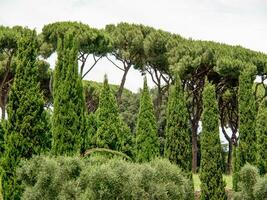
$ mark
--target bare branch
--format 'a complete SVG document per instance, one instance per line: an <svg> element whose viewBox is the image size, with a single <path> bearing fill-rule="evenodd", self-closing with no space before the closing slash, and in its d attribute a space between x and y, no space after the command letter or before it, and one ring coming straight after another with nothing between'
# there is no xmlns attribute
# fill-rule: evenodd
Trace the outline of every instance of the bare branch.
<svg viewBox="0 0 267 200"><path fill-rule="evenodd" d="M120 67L107 56L105 56L114 66L123 71L124 71L126 70ZM123 62L123 61L122 60L122 62Z"/></svg>

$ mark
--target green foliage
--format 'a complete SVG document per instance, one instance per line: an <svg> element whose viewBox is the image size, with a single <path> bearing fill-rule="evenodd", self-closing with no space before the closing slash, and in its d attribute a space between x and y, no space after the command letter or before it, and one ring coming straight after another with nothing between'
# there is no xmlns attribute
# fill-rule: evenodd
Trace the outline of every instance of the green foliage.
<svg viewBox="0 0 267 200"><path fill-rule="evenodd" d="M17 65L15 79L9 95L8 112L8 119L5 128L5 132L4 141L5 139L4 150L5 150L2 161L3 175L2 179L3 183L4 199L19 199L20 195L19 185L15 175L15 171L21 158L29 158L33 155L46 151L49 143L48 125L46 115L44 111L44 100L40 90L40 86L37 79L37 46L36 33L33 31L29 31L24 33L18 45Z"/></svg>
<svg viewBox="0 0 267 200"><path fill-rule="evenodd" d="M257 165L260 171L260 174L263 175L266 173L267 173L267 120L266 122L267 114L267 99L264 99L260 105L259 110L258 108L258 113L256 121L256 125L257 143L257 148L258 146L257 153Z"/></svg>
<svg viewBox="0 0 267 200"><path fill-rule="evenodd" d="M255 198L253 192L254 185L255 185L259 177L258 173L257 168L249 164L245 164L244 167L242 167L239 173L238 190L240 192L236 192L234 195L234 199L237 200L254 200Z"/></svg>
<svg viewBox="0 0 267 200"><path fill-rule="evenodd" d="M215 200L220 199L220 200L227 199L227 197L224 189L225 185L222 175L223 169L222 171L223 165L222 156L222 152L219 135L219 114L218 107L215 95L215 87L210 83L206 83L203 93L203 111L201 121L202 119L202 127L203 127L200 139L201 139L201 170L200 174L201 186L201 200L211 199Z"/></svg>
<svg viewBox="0 0 267 200"><path fill-rule="evenodd" d="M22 180L22 184L25 189L21 199L33 200L42 199L47 200L52 199L101 199L127 199L131 200L144 199L157 199L161 200L174 199L179 199L188 200L191 195L190 182L179 168L166 160L157 159L149 163L139 164L128 162L118 158L110 159L106 159L103 157L92 157L85 159L66 157L58 157L54 158L41 156L22 162L22 166L18 171L18 178Z"/></svg>
<svg viewBox="0 0 267 200"><path fill-rule="evenodd" d="M57 22L48 24L43 27L42 32L40 36L42 42L41 51L44 57L49 57L57 48L59 41L58 39L64 39L66 32L70 31L73 32L78 42L77 47L81 52L88 54L94 53L98 55L105 53L109 51L111 47L111 42L109 36L105 33L103 31L92 28L85 24L78 22Z"/></svg>
<svg viewBox="0 0 267 200"><path fill-rule="evenodd" d="M152 103L147 84L147 81L145 77L143 90L142 92L140 102L139 112L137 120L136 132L135 151L136 160L140 162L148 161L159 155L159 140L157 134L157 126L153 107L153 103Z"/></svg>
<svg viewBox="0 0 267 200"><path fill-rule="evenodd" d="M184 95L180 80L178 75L175 80L175 85L170 88L168 100L167 115L166 135L165 144L165 148L164 153L166 158L167 158L172 162L178 165L179 167L189 173L191 170L192 153L191 140L189 125L189 118Z"/></svg>
<svg viewBox="0 0 267 200"><path fill-rule="evenodd" d="M121 60L128 64L128 63L135 64L135 67L141 66L141 62L142 62L141 56L144 54L143 43L144 38L144 34L140 25L124 23L120 23L116 25L117 26L110 24L112 25L107 25L105 29L107 33L111 36L113 44L113 55L117 58L115 59Z"/></svg>
<svg viewBox="0 0 267 200"><path fill-rule="evenodd" d="M79 158L64 157L51 158L42 156L37 156L30 160L29 161L25 160L20 163L22 167L17 170L18 179L22 181L22 186L24 189L21 199L33 200L36 199L44 200L61 199L78 199L75 193L79 192L78 184L77 180L80 176L80 174L83 168L85 163ZM73 198L66 198L71 197Z"/></svg>
<svg viewBox="0 0 267 200"><path fill-rule="evenodd" d="M53 93L54 101L54 111L52 121L52 133L53 137L52 144L52 150L53 154L58 155L72 155L84 150L82 144L84 144L83 140L87 134L86 122L85 113L85 101L83 92L83 88L81 78L78 73L78 66L77 55L78 51L77 46L77 41L74 37L72 32L68 32L64 40L59 42L58 49L58 59L56 67L54 73Z"/></svg>
<svg viewBox="0 0 267 200"><path fill-rule="evenodd" d="M239 173L238 192L233 193L233 199L236 200L265 200L267 196L267 175L263 176L265 177L261 177L258 173L258 169L255 167L247 163L241 169Z"/></svg>
<svg viewBox="0 0 267 200"><path fill-rule="evenodd" d="M93 141L95 141L95 146L98 147L107 148L124 152L130 155L131 153L131 148L132 138L130 130L120 117L119 114L118 108L115 97L112 93L108 84L107 76L105 77L104 84L100 96L99 103L99 107L96 112L96 116L97 130L94 136Z"/></svg>
<svg viewBox="0 0 267 200"><path fill-rule="evenodd" d="M267 175L266 175L263 177L259 178L257 182L254 186L254 192L253 190L254 196L254 198L258 200L266 200L267 194Z"/></svg>
<svg viewBox="0 0 267 200"><path fill-rule="evenodd" d="M146 63L153 68L165 73L168 72L168 55L167 46L169 39L170 41L171 34L168 32L160 30L152 30L147 36L144 41L144 50Z"/></svg>
<svg viewBox="0 0 267 200"><path fill-rule="evenodd" d="M236 153L236 159L235 164L238 165L234 168L238 171L234 171L236 174L245 164L247 162L251 164L256 164L257 159L256 158L256 153L257 149L256 144L256 137L255 126L256 112L255 97L253 93L252 89L254 78L255 70L254 66L247 66L246 69L241 71L239 78L239 92L238 96L239 106L239 142ZM234 190L238 189L237 188L238 180L238 175L234 175L233 184Z"/></svg>
<svg viewBox="0 0 267 200"><path fill-rule="evenodd" d="M87 136L86 134L85 137L83 141L84 143L83 145L84 147L85 152L88 148L89 149L93 147L96 147L96 140L95 142L96 137L95 137L97 130L97 126L96 115L94 113L90 113L90 114L86 116L87 121L86 123L88 128L87 132Z"/></svg>

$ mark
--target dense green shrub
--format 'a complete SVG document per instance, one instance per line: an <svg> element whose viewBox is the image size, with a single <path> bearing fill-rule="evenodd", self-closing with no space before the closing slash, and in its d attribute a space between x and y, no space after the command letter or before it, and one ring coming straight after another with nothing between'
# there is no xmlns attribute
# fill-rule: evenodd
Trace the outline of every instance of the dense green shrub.
<svg viewBox="0 0 267 200"><path fill-rule="evenodd" d="M24 191L22 199L32 200L69 199L115 199L167 199L189 199L192 195L190 182L179 168L166 160L157 159L148 163L140 164L125 161L119 158L107 159L105 157L95 156L84 159L73 157L51 157L39 156L27 161L22 161L21 167L18 171L18 178L23 182Z"/></svg>
<svg viewBox="0 0 267 200"><path fill-rule="evenodd" d="M237 191L234 195L234 199L237 200L254 200L253 188L257 181L259 177L258 173L257 168L249 164L246 164L240 171L238 174L239 179L238 186L238 193Z"/></svg>
<svg viewBox="0 0 267 200"><path fill-rule="evenodd" d="M267 198L267 175L264 175L266 176L260 178L257 182L254 187L254 198L258 200L266 200Z"/></svg>

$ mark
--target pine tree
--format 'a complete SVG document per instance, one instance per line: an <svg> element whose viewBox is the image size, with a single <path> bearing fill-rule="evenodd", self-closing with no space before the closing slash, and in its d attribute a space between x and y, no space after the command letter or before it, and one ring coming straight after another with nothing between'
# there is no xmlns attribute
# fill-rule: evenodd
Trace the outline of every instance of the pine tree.
<svg viewBox="0 0 267 200"><path fill-rule="evenodd" d="M175 81L175 85L170 88L168 100L167 113L166 135L164 155L172 162L178 165L182 169L187 172L191 172L191 164L192 150L190 133L189 126L189 118L186 106L186 103L183 91L181 85L180 78L176 75Z"/></svg>
<svg viewBox="0 0 267 200"><path fill-rule="evenodd" d="M139 111L137 120L136 133L136 139L135 152L136 160L140 162L148 161L159 155L159 140L157 134L157 125L152 101L149 92L146 79L145 77L144 82L143 90L141 95Z"/></svg>
<svg viewBox="0 0 267 200"><path fill-rule="evenodd" d="M224 189L225 185L222 174L222 160L221 147L219 135L219 114L218 107L215 95L215 90L214 86L210 83L206 83L203 93L203 111L201 119L202 123L201 144L201 170L200 174L201 186L201 200L222 200L227 199L227 197Z"/></svg>
<svg viewBox="0 0 267 200"><path fill-rule="evenodd" d="M17 183L15 172L21 158L31 158L32 155L41 153L46 150L47 140L47 128L46 115L44 111L44 103L43 96L40 91L39 83L37 79L37 43L35 31L26 31L19 42L18 51L16 73L13 85L10 92L7 113L8 111L8 119L5 128L5 141L4 150L5 150L2 161L3 175L2 179L3 187L4 199L20 199L20 188L19 183Z"/></svg>
<svg viewBox="0 0 267 200"><path fill-rule="evenodd" d="M111 90L109 86L107 77L105 75L103 87L101 91L99 102L99 107L96 112L97 127L97 131L94 137L93 141L95 141L97 147L106 148L114 150L121 151L125 153L129 153L130 149L131 139L130 131L124 131L129 129L125 123L121 119L119 115L118 105L117 104L116 99Z"/></svg>
<svg viewBox="0 0 267 200"><path fill-rule="evenodd" d="M58 59L54 74L53 92L54 102L54 111L52 119L52 150L53 154L58 155L73 155L79 153L82 149L82 139L86 136L87 132L85 113L85 102L83 90L82 82L81 78L78 73L78 64L77 57L78 51L77 49L78 45L76 40L71 32L68 32L63 40L59 39L58 46Z"/></svg>
<svg viewBox="0 0 267 200"><path fill-rule="evenodd" d="M245 69L241 71L239 78L239 92L238 96L239 106L239 141L238 146L236 150L236 160L234 164L238 165L233 167L236 169L233 176L233 186L234 190L237 190L238 180L238 172L247 162L253 165L256 165L256 137L255 126L256 110L255 99L252 88L254 79L255 69L253 66L247 65Z"/></svg>
<svg viewBox="0 0 267 200"><path fill-rule="evenodd" d="M259 170L261 175L263 175L267 173L267 120L266 122L267 116L267 100L265 97L261 103L259 108L257 117L256 121L256 125L257 143L258 148L257 153L257 162Z"/></svg>

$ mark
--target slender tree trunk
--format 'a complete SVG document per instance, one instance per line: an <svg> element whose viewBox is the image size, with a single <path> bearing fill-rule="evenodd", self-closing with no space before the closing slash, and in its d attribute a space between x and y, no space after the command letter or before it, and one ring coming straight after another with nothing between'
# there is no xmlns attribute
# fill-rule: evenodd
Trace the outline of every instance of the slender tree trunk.
<svg viewBox="0 0 267 200"><path fill-rule="evenodd" d="M192 171L193 173L197 173L197 159L198 161L197 156L198 152L197 137L197 131L198 127L196 124L192 126L195 126L192 129Z"/></svg>
<svg viewBox="0 0 267 200"><path fill-rule="evenodd" d="M156 105L156 119L159 120L161 110L162 100L162 87L159 85L158 84L157 90Z"/></svg>
<svg viewBox="0 0 267 200"><path fill-rule="evenodd" d="M1 102L0 108L1 106L1 120L4 120L5 118L6 109L5 108L5 104L4 106Z"/></svg>
<svg viewBox="0 0 267 200"><path fill-rule="evenodd" d="M232 173L232 155L233 145L231 140L229 143L228 157L227 162L227 173L230 174Z"/></svg>
<svg viewBox="0 0 267 200"><path fill-rule="evenodd" d="M117 101L120 102L121 100L121 98L123 91L126 80L127 75L131 66L132 65L129 65L125 68L124 73L121 80L120 86L117 92Z"/></svg>

